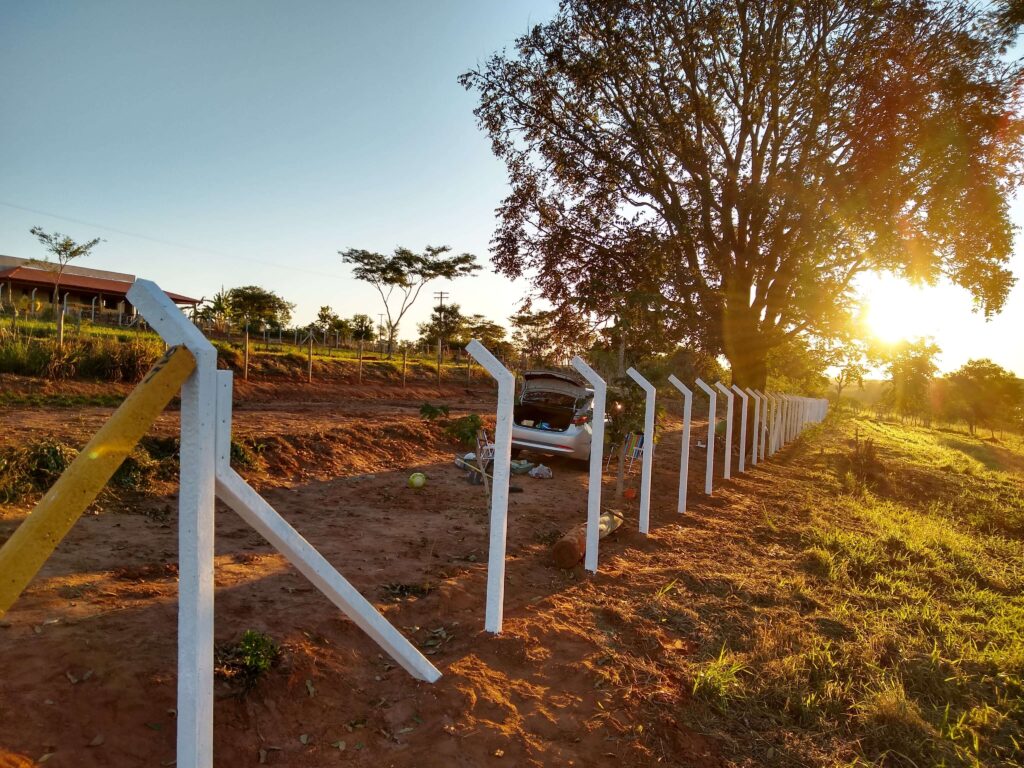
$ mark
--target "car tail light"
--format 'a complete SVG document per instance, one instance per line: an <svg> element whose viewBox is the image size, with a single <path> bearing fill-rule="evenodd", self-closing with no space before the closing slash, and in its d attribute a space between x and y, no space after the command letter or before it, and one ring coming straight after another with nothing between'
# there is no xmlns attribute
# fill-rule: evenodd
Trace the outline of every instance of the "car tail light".
<svg viewBox="0 0 1024 768"><path fill-rule="evenodd" d="M588 423L590 419L589 415L585 414L581 414L583 415L578 415L573 418L571 423L574 425L582 425Z"/></svg>

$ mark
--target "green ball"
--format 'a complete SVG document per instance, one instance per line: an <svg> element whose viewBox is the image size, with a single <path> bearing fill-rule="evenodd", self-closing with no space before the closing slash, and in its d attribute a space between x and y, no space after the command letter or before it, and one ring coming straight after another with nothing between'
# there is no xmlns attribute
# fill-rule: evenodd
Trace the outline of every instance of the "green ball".
<svg viewBox="0 0 1024 768"><path fill-rule="evenodd" d="M420 488L424 487L427 481L427 478L425 474L420 472L416 472L411 475L408 480L408 486L411 488Z"/></svg>

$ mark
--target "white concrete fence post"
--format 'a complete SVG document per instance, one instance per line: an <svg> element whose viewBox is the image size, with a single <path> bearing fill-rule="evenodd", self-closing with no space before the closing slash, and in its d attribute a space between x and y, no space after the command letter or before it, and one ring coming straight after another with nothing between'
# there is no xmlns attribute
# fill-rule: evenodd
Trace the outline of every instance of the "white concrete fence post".
<svg viewBox="0 0 1024 768"><path fill-rule="evenodd" d="M594 390L591 448L588 491L588 511L586 533L586 548L584 564L587 571L596 572L598 568L598 557L601 502L601 490L603 471L604 429L607 389L606 382L585 362L578 355L571 360L572 366L590 383Z"/></svg>
<svg viewBox="0 0 1024 768"><path fill-rule="evenodd" d="M732 385L732 390L742 399L741 412L741 423L740 430L738 471L741 473L745 472L745 464L747 432L748 408L748 396L746 392L736 385Z"/></svg>
<svg viewBox="0 0 1024 768"><path fill-rule="evenodd" d="M734 397L733 392L720 381L714 384L723 394L726 398L727 404L725 438L724 467L723 479L731 479L732 451L733 415L734 411Z"/></svg>
<svg viewBox="0 0 1024 768"><path fill-rule="evenodd" d="M401 665L415 677L431 682L438 680L441 673L368 602L335 569L230 467L232 373L216 369L216 350L198 329L154 282L140 279L133 283L126 297L169 347L184 344L196 360L196 368L181 390L181 433L179 507L179 589L177 727L176 765L180 768L213 768L213 684L214 676L213 617L214 587L214 505L218 494Z"/></svg>
<svg viewBox="0 0 1024 768"><path fill-rule="evenodd" d="M679 486L677 506L677 513L684 513L686 508L691 424L692 400L692 391L681 382L674 374L670 374L668 380L674 387L682 393L684 399L679 476Z"/></svg>
<svg viewBox="0 0 1024 768"><path fill-rule="evenodd" d="M709 396L709 404L707 438L707 452L705 478L705 493L709 496L713 494L713 471L715 447L715 429L717 417L717 395L714 389L698 378L694 383Z"/></svg>
<svg viewBox="0 0 1024 768"><path fill-rule="evenodd" d="M758 462L759 450L759 440L760 430L759 426L761 410L761 405L760 398L753 389L748 387L745 391L753 401L754 405L751 433L751 466L756 466Z"/></svg>
<svg viewBox="0 0 1024 768"><path fill-rule="evenodd" d="M496 415L494 468L492 481L485 626L486 631L497 634L502 630L509 484L511 473L511 437L515 391L515 376L488 350L474 338L465 349L498 383L498 397Z"/></svg>
<svg viewBox="0 0 1024 768"><path fill-rule="evenodd" d="M184 344L194 356L196 369L182 387L180 415L179 562L178 601L177 768L211 768L213 743L214 621L214 536L217 357L215 348L153 281L138 279L128 289L127 298L169 347Z"/></svg>
<svg viewBox="0 0 1024 768"><path fill-rule="evenodd" d="M778 446L779 418L781 401L776 393L768 393L768 397L771 405L771 416L768 433L769 455L773 455L777 452Z"/></svg>
<svg viewBox="0 0 1024 768"><path fill-rule="evenodd" d="M653 384L632 367L627 370L627 375L635 381L645 392L645 412L641 478L641 485L639 519L639 531L644 534L648 534L650 527L650 503L652 472L655 443L655 409L656 389Z"/></svg>
<svg viewBox="0 0 1024 768"><path fill-rule="evenodd" d="M768 427L767 428L768 420L769 401L765 393L759 390L753 390L761 402L761 408L759 438L759 455L760 461L765 461L767 457L765 450Z"/></svg>

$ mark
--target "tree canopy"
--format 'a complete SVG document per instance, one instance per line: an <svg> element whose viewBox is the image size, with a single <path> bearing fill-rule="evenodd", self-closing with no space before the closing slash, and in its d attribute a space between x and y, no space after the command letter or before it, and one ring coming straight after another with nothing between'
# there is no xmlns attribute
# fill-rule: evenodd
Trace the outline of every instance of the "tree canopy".
<svg viewBox="0 0 1024 768"><path fill-rule="evenodd" d="M276 330L285 327L291 318L295 305L285 300L274 292L258 286L243 286L228 290L222 299L227 315L236 326L241 328L247 325L254 331L268 328Z"/></svg>
<svg viewBox="0 0 1024 768"><path fill-rule="evenodd" d="M970 290L986 315L1001 309L1013 281L1005 265L1012 246L1006 196L1018 185L1021 167L1020 65L1000 58L1008 39L989 8L967 1L888 0L794 3L754 0L564 0L556 17L519 38L513 53L500 53L459 79L480 97L475 114L508 172L511 191L501 204L491 253L498 270L511 277L531 276L537 293L557 307L588 315L619 314L617 298L644 287L648 312L663 314L665 333L680 337L701 335L728 357L738 384L764 386L769 350L802 333L831 337L846 328L854 278L866 269L887 270L928 282L942 275Z"/></svg>
<svg viewBox="0 0 1024 768"><path fill-rule="evenodd" d="M399 246L391 256L360 249L350 249L339 252L344 262L353 265L353 274L356 279L369 283L376 288L384 304L387 320L388 352L391 353L401 320L417 299L424 285L432 280L440 278L451 280L471 274L480 268L473 254L466 253L449 255L451 248L447 246L427 246L421 254ZM397 299L397 306L392 306L392 298Z"/></svg>
<svg viewBox="0 0 1024 768"><path fill-rule="evenodd" d="M1012 423L1017 406L1021 402L1022 392L1021 382L1011 373L989 359L969 360L956 371L946 376L949 386L949 414L964 419L973 435L978 425L991 428Z"/></svg>

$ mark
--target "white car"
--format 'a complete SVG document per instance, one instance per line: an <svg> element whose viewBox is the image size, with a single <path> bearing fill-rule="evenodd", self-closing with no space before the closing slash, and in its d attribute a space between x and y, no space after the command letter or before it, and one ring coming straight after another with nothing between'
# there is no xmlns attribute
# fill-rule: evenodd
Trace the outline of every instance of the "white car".
<svg viewBox="0 0 1024 768"><path fill-rule="evenodd" d="M592 435L591 423L594 391L586 385L584 380L573 372L563 371L539 370L523 372L523 389L514 406L512 434L513 449L523 449L550 455L561 455L580 460L589 460Z"/></svg>

